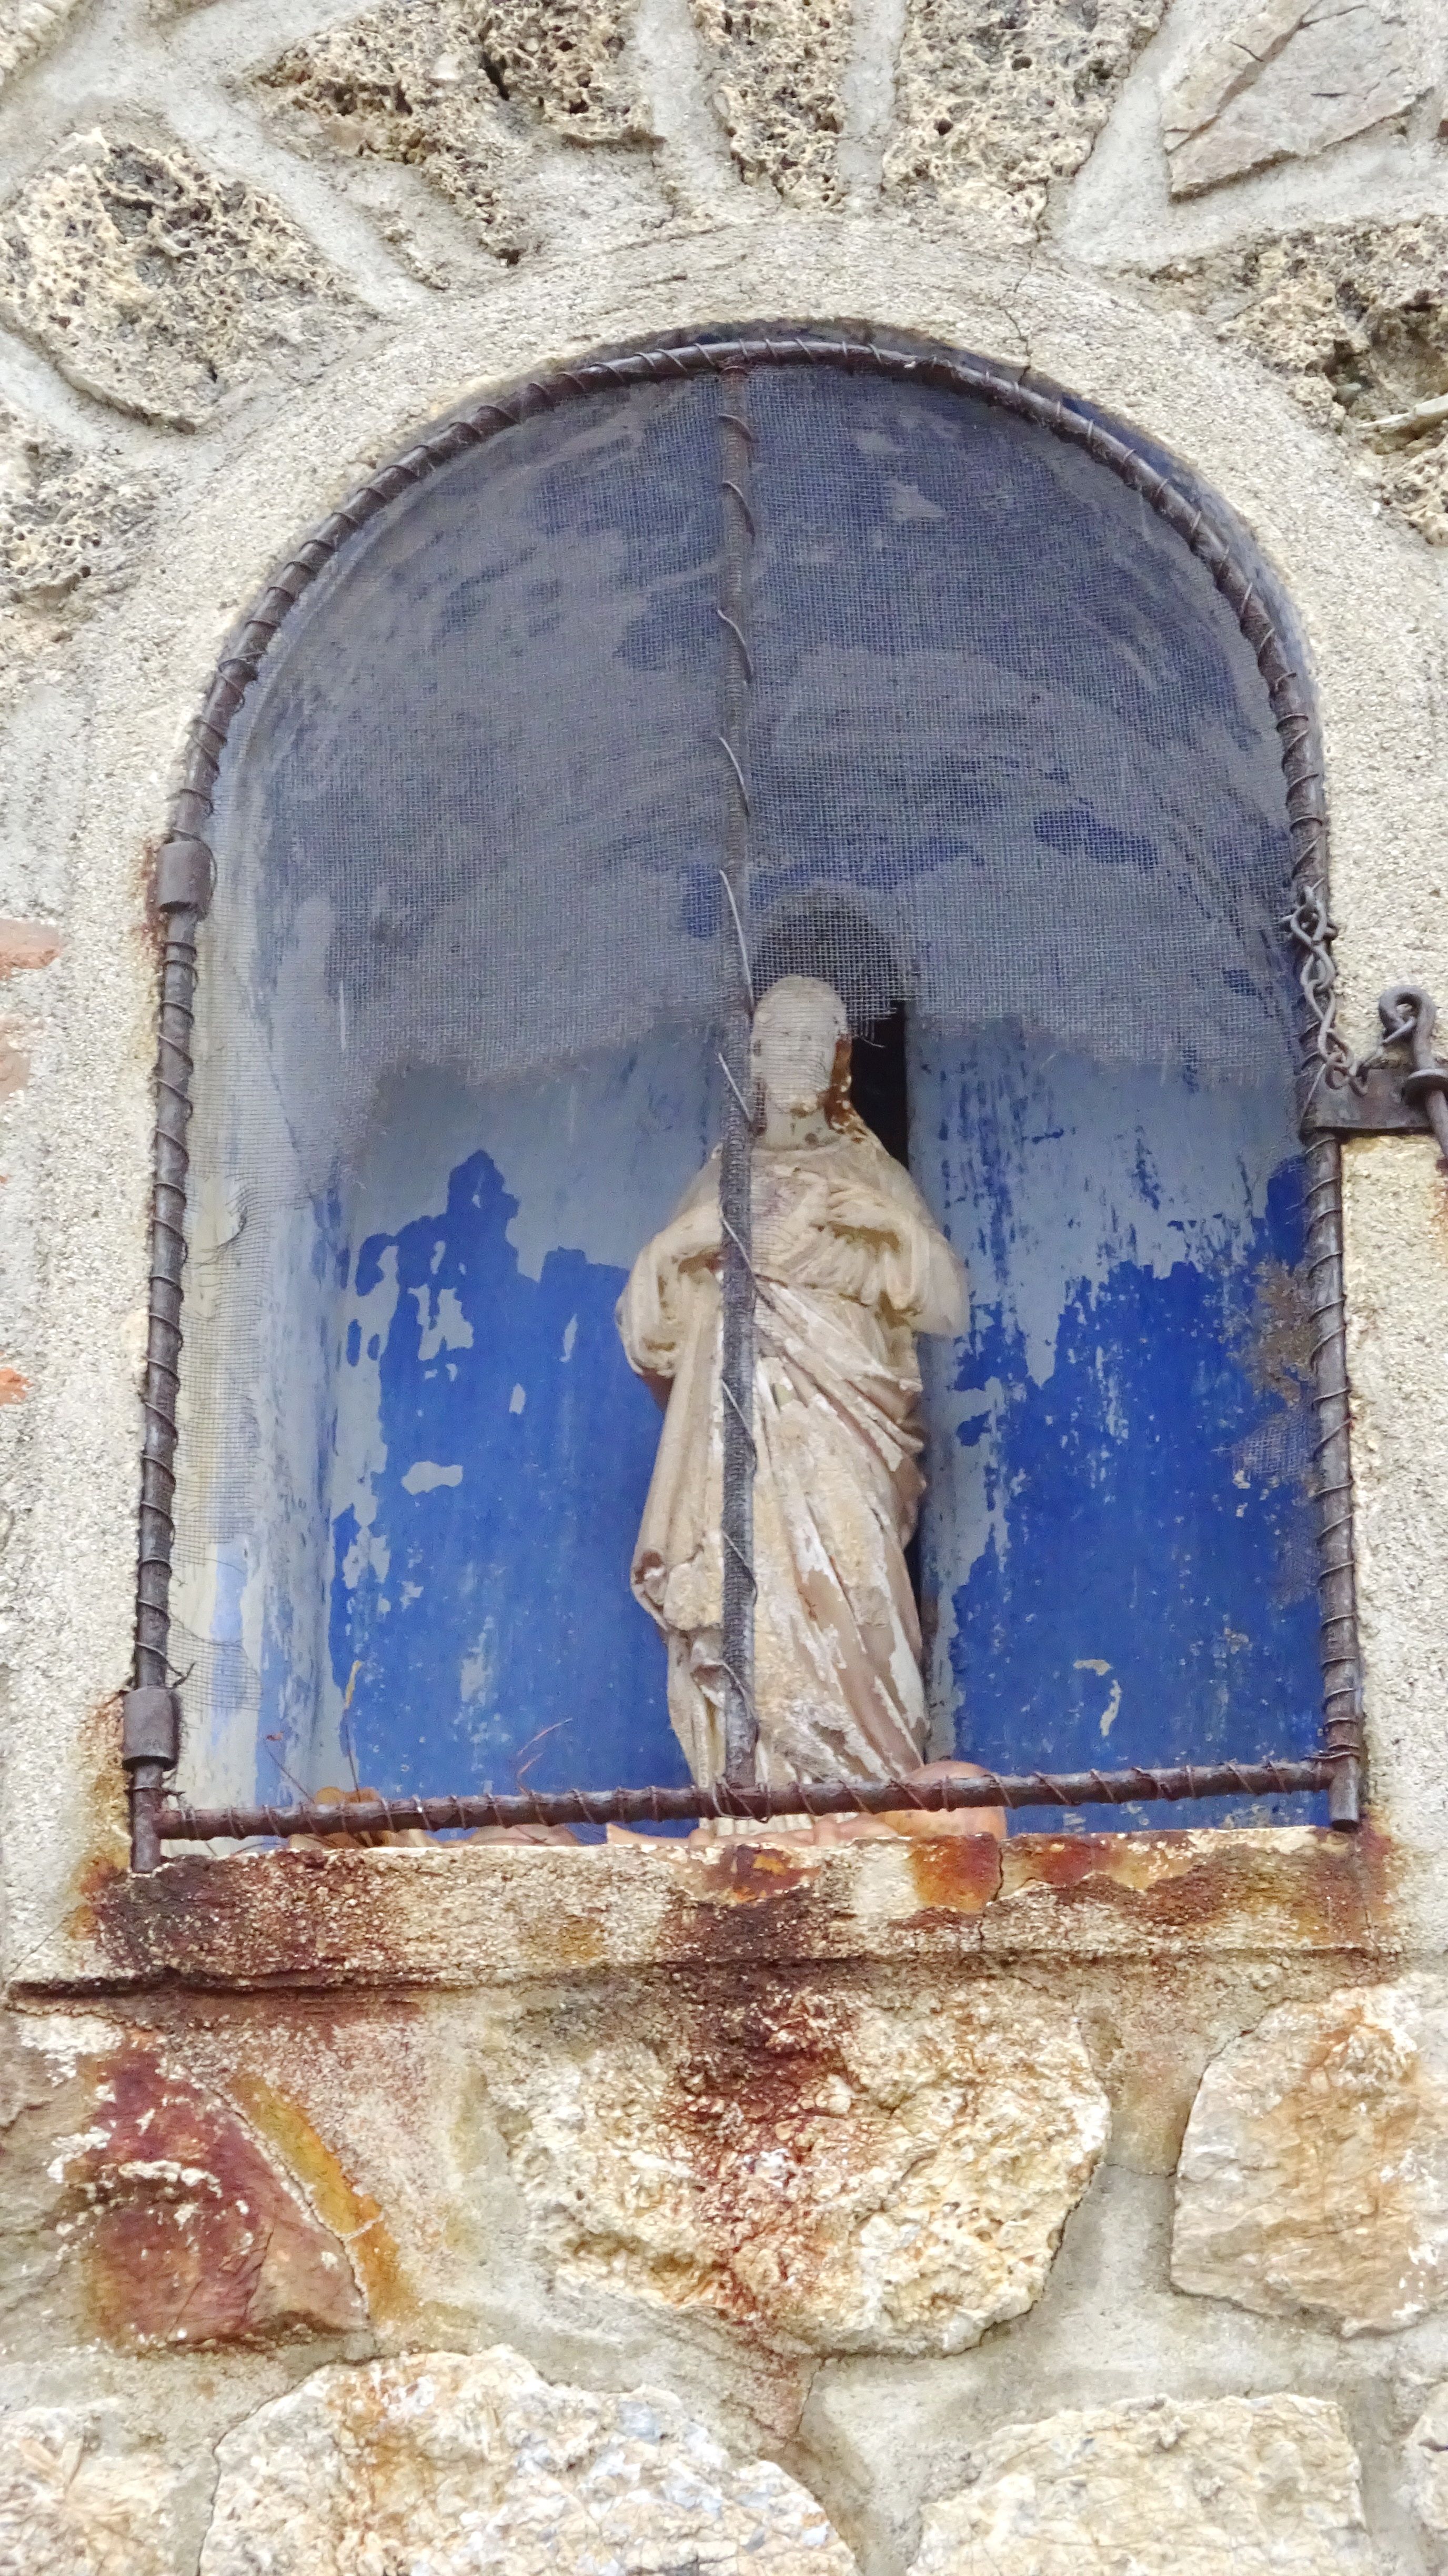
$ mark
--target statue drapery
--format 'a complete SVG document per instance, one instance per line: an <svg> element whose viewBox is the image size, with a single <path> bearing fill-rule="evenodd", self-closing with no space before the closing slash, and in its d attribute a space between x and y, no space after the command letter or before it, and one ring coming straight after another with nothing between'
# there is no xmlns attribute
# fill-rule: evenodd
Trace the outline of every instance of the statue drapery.
<svg viewBox="0 0 1448 2576"><path fill-rule="evenodd" d="M849 1107L844 1009L830 987L792 976L773 987L757 1015L756 1062L765 1113L754 1155L752 1262L755 1276L754 1501L756 1776L762 1780L901 1777L923 1761L926 1729L919 1618L905 1557L923 1491L916 1334L959 1332L966 1316L965 1275L912 1182ZM668 1397L665 1424L632 1564L633 1591L667 1639L669 1712L696 1780L723 1774L719 1155L714 1153L665 1228L640 1252L617 1310L629 1364Z"/></svg>

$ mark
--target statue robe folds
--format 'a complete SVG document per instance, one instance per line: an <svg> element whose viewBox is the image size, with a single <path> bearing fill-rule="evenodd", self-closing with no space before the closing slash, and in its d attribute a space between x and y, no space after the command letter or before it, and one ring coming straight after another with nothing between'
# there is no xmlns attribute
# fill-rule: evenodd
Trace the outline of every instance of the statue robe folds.
<svg viewBox="0 0 1448 2576"><path fill-rule="evenodd" d="M904 1557L923 1491L916 1334L959 1332L966 1315L965 1275L909 1177L851 1111L839 1133L823 1144L755 1148L752 1258L756 1277L754 1433L758 1456L754 1492L756 1774L760 1780L898 1777L922 1762L926 1731L919 1618ZM717 1152L690 1187L669 1225L639 1254L617 1312L629 1364L652 1382L672 1381L654 1473L632 1563L632 1589L667 1638L669 1712L696 1781L716 1780L725 1770L721 1669L722 1423Z"/></svg>

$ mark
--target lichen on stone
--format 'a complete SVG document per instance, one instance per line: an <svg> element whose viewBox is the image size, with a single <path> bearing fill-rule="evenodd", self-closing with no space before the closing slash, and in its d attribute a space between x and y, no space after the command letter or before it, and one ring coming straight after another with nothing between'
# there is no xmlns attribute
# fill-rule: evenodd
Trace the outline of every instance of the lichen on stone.
<svg viewBox="0 0 1448 2576"><path fill-rule="evenodd" d="M1375 2562L1363 2518L1358 2465L1336 2405L1291 2394L1200 2402L1152 2399L1006 2425L980 2445L972 2461L976 2479L964 2492L927 2507L913 2576L1079 2576L1096 2569L1134 2576L1372 2576Z"/></svg>
<svg viewBox="0 0 1448 2576"><path fill-rule="evenodd" d="M651 2576L688 2569L695 2576L854 2576L854 2560L811 2495L771 2461L736 2462L668 2393L644 2387L616 2396L550 2383L504 2345L479 2354L421 2353L357 2368L327 2367L259 2411L219 2443L220 2480L199 2576L352 2576L395 2568L448 2576L506 2570L509 2576Z"/></svg>
<svg viewBox="0 0 1448 2576"><path fill-rule="evenodd" d="M1154 283L1167 299L1200 314L1223 342L1248 351L1281 376L1315 422L1344 434L1355 451L1358 470L1387 505L1434 545L1448 544L1448 419L1428 409L1448 395L1448 216L1428 215L1396 225L1363 224L1305 229L1241 244L1157 270Z"/></svg>
<svg viewBox="0 0 1448 2576"><path fill-rule="evenodd" d="M694 19L712 66L712 98L742 178L770 184L787 203L834 204L845 194L837 157L844 122L843 85L852 43L850 0L693 0Z"/></svg>
<svg viewBox="0 0 1448 2576"><path fill-rule="evenodd" d="M1018 233L1031 233L1041 222L1052 181L1072 176L1086 160L1136 57L1161 24L1167 0L1101 0L1097 7L1073 6L1070 0L909 0L897 71L894 130L885 156L883 180L887 198L935 198L958 212L978 212Z"/></svg>
<svg viewBox="0 0 1448 2576"><path fill-rule="evenodd" d="M300 39L258 76L261 87L292 124L305 124L327 144L349 155L416 167L464 217L491 251L510 265L533 244L527 185L535 170L534 126L579 144L630 144L647 138L647 116L625 53L633 0L602 0L598 7L550 6L534 0L391 0L389 5Z"/></svg>
<svg viewBox="0 0 1448 2576"><path fill-rule="evenodd" d="M351 303L346 286L281 207L239 177L204 167L182 144L139 142L98 133L74 137L29 180L0 216L0 315L34 339L73 384L127 411L180 427L196 427L266 362L294 373L300 362L331 342Z"/></svg>

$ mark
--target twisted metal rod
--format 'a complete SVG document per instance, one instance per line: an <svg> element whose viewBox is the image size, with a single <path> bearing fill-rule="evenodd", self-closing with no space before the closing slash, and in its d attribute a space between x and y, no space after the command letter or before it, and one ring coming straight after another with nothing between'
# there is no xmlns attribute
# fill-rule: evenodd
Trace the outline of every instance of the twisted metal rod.
<svg viewBox="0 0 1448 2576"><path fill-rule="evenodd" d="M982 1775L920 1783L901 1780L714 1784L597 1791L579 1789L506 1796L353 1799L346 1804L200 1808L177 1802L166 1805L157 1819L162 1840L177 1842L334 1835L355 1838L380 1832L570 1825L642 1824L725 1818L762 1822L782 1816L876 1815L916 1809L936 1812L960 1809L1062 1807L1311 1792L1330 1787L1334 1765L1326 1754L1306 1761L1266 1760L1062 1774Z"/></svg>
<svg viewBox="0 0 1448 2576"><path fill-rule="evenodd" d="M749 499L753 442L748 420L748 372L728 369L722 376L718 426L722 537L717 615L723 631L719 741L727 760L725 858L720 874L731 922L721 944L725 1003L722 1054L727 1085L720 1160L722 1473L722 1668L726 1780L739 1785L753 1781L758 1730L754 1698L754 1618L757 1589L753 1558L755 1283L752 1261L752 1191L754 1088L750 1055L754 997L748 941L751 815L747 770L749 709L754 673L747 637L754 523Z"/></svg>

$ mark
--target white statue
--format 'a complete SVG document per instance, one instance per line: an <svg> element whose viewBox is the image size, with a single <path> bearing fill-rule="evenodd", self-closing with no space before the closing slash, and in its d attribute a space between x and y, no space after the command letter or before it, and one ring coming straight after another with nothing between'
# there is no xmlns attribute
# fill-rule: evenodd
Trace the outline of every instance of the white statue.
<svg viewBox="0 0 1448 2576"><path fill-rule="evenodd" d="M771 987L755 1014L752 1054L763 1118L753 1157L753 1268L755 1273L754 1496L756 1775L762 1781L902 1777L922 1763L926 1731L919 1617L904 1557L925 1484L920 1469L918 1333L958 1334L966 1316L965 1274L906 1173L850 1107L848 1019L838 994L826 983L790 975ZM667 1638L669 1712L696 1782L715 1781L725 1770L720 1630L722 1449L719 1157L716 1149L666 1228L639 1253L617 1312L627 1359L668 1406L633 1562L632 1589Z"/></svg>

